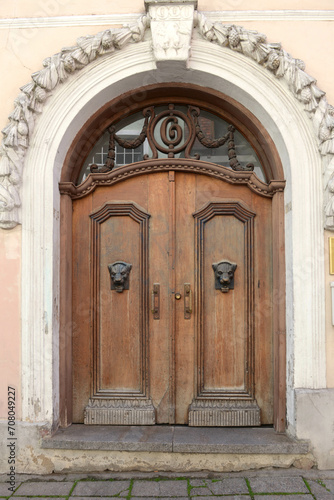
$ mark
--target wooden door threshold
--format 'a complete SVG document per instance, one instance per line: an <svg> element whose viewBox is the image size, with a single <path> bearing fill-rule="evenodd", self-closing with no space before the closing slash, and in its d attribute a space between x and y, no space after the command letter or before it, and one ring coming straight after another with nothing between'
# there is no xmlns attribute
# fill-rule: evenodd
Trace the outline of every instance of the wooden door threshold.
<svg viewBox="0 0 334 500"><path fill-rule="evenodd" d="M42 439L42 448L49 449L86 450L102 450L125 451L190 453L213 454L231 454L306 455L309 451L309 445L307 441L295 440L286 434L276 433L274 429L268 427L226 428L174 426L161 425L151 426L107 426L99 425L89 426L81 424L73 424L69 427L58 429L52 437Z"/></svg>

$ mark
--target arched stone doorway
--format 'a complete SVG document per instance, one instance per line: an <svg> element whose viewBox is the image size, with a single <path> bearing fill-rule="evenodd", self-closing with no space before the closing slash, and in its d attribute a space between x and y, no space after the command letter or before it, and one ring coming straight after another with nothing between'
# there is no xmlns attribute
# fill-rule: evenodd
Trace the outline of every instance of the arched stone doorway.
<svg viewBox="0 0 334 500"><path fill-rule="evenodd" d="M23 343L26 347L23 358L23 418L59 425L59 385L63 388L71 368L62 363L58 372L60 337L61 353L66 346L62 338L70 324L70 318L65 318L65 327L59 330L59 257L64 249L59 246L59 197L58 184L60 172L71 144L83 125L104 103L126 91L160 81L170 81L170 63L156 69L149 48L149 42L144 42L139 46L125 48L113 56L113 65L106 58L92 63L72 80L58 87L36 126L34 138L35 147L28 152L23 182L23 280L22 329ZM207 60L208 42L193 39L191 69L179 68L174 80L211 88L229 95L250 110L263 125L273 139L282 163L287 184L285 192L285 225L286 241L287 299L288 362L296 369L288 372L287 389L288 423L294 425L294 387L323 387L325 374L323 328L322 246L315 243L321 227L321 213L313 208L321 205L322 196L320 159L317 152L311 125L295 99L252 61L246 61L241 55L224 51L221 47L210 46L211 60ZM278 326L276 340L284 343L285 329ZM308 280L302 280L306 262L313 264L308 267ZM41 404L37 417L34 403L37 399ZM298 123L298 128L287 126L287 116L292 123ZM53 334L40 338L39 331L46 331ZM308 224L300 225L301 213ZM305 312L305 299L311 307ZM32 237L34 227L40 230ZM71 421L69 414L63 421ZM303 183L299 182L302 171Z"/></svg>

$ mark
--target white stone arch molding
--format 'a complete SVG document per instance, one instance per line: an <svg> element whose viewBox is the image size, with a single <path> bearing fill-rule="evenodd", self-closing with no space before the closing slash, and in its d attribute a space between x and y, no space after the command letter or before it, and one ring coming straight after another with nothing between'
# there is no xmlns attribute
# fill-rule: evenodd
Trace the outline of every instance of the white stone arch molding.
<svg viewBox="0 0 334 500"><path fill-rule="evenodd" d="M179 7L175 4L160 6L149 0L145 0L149 13L139 17L137 23L118 29L109 29L94 35L79 37L75 46L66 48L43 61L43 69L32 74L32 81L20 88L21 92L14 102L14 111L10 114L8 123L2 131L4 137L0 146L0 227L8 229L14 227L21 222L20 210L21 206L20 192L26 153L30 146L36 117L43 112L45 103L57 87L78 71L100 58L111 58L128 44L141 42L151 24L154 55L156 62L169 60L186 61L191 49L191 36L194 25L198 34L204 39L216 45L241 54L269 71L283 86L287 86L292 94L302 105L312 122L319 151L323 159L324 185L324 227L334 231L334 109L326 100L325 93L316 86L316 80L305 72L305 64L299 59L295 59L283 49L279 43L266 43L266 35L234 25L225 25L219 22L212 23L206 19L204 15L194 10L195 0L185 0Z"/></svg>
<svg viewBox="0 0 334 500"><path fill-rule="evenodd" d="M22 311L23 419L36 422L58 422L59 372L59 352L58 348L59 332L59 206L60 198L58 184L61 169L68 149L84 122L107 101L125 92L153 83L171 80L169 62L157 67L151 45L151 40L149 36L139 44L129 44L109 57L97 58L71 78L54 88L52 99L48 99L31 138L31 146L27 153L22 186L23 218ZM288 185L285 192L286 214L286 236L288 361L291 367L288 374L288 421L294 422L293 387L324 388L325 384L324 297L322 226L321 205L323 199L320 156L312 124L299 101L290 90L263 67L244 55L215 44L210 46L210 62L207 56L209 43L199 34L192 39L192 53L187 66L179 68L172 80L206 86L209 80L211 88L221 91L242 103L259 119L271 134L282 160Z"/></svg>

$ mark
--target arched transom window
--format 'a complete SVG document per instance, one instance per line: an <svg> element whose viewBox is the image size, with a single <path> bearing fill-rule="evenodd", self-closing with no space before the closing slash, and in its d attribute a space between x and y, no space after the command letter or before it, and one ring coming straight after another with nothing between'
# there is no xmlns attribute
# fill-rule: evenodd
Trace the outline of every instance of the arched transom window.
<svg viewBox="0 0 334 500"><path fill-rule="evenodd" d="M182 158L205 161L228 167L236 171L254 171L260 180L266 182L267 180L257 154L249 142L235 126L212 113L195 106L170 103L162 106L150 106L123 119L117 123L109 126L96 142L87 156L77 180L77 185L82 183L90 173L106 173L118 167L144 160L166 158Z"/></svg>

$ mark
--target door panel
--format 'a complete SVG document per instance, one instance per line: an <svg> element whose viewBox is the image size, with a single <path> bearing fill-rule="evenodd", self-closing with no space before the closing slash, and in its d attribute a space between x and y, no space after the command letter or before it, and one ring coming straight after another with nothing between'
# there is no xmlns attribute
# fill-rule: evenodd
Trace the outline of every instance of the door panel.
<svg viewBox="0 0 334 500"><path fill-rule="evenodd" d="M246 286L244 263L245 258L244 237L244 224L233 216L225 215L216 215L205 224L204 236L203 261L203 292L203 377L201 391L213 393L220 390L241 391L245 389L246 382L245 377L245 349L247 345L247 339L245 333L245 284ZM237 264L234 276L234 289L224 293L215 289L215 277L212 265L225 260Z"/></svg>
<svg viewBox="0 0 334 500"><path fill-rule="evenodd" d="M140 293L140 284L142 280L140 265L140 227L137 221L128 216L114 214L110 216L101 226L100 237L100 247L97 265L99 293L97 297L97 319L98 325L97 352L97 386L99 392L122 393L138 393L142 392L141 362L142 336ZM121 292L111 292L111 278L107 267L116 261L123 261L132 265L129 275L129 290ZM114 368L110 371L110 362L111 358ZM120 265L115 264L115 270Z"/></svg>
<svg viewBox="0 0 334 500"><path fill-rule="evenodd" d="M171 423L195 425L255 425L272 422L273 377L272 370L272 295L271 200L257 195L244 186L234 186L205 175L171 171L140 175L109 187L97 187L93 193L74 201L73 236L73 291L74 413L76 422L118 424L135 424ZM119 292L112 290L108 266L118 260L132 265L129 275L129 288ZM225 261L237 266L234 272L234 287L222 290L216 287L217 279L212 265ZM153 316L151 300L154 285L159 285L159 318Z"/></svg>

